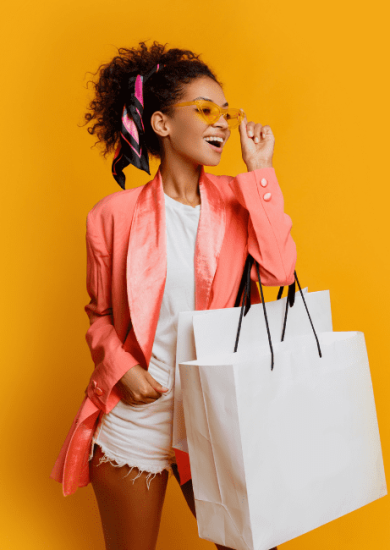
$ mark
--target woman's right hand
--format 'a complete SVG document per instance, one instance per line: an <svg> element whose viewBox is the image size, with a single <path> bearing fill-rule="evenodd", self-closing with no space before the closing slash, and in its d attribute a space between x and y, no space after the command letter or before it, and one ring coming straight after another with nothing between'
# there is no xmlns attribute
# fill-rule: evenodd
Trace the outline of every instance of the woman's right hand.
<svg viewBox="0 0 390 550"><path fill-rule="evenodd" d="M125 404L133 406L150 403L161 397L161 394L167 392L169 389L164 387L155 380L148 371L144 369L141 365L137 364L128 370L116 385L119 391L121 399Z"/></svg>

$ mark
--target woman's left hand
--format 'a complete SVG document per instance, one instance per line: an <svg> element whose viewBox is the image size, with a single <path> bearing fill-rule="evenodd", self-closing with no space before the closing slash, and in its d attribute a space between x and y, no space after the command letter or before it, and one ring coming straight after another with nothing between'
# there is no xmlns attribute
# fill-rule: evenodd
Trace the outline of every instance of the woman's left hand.
<svg viewBox="0 0 390 550"><path fill-rule="evenodd" d="M263 126L259 123L252 122L247 122L246 116L240 123L239 128L241 142L242 156L245 164L246 164L248 171L255 170L259 168L272 167L272 162L275 140L272 130L268 125Z"/></svg>

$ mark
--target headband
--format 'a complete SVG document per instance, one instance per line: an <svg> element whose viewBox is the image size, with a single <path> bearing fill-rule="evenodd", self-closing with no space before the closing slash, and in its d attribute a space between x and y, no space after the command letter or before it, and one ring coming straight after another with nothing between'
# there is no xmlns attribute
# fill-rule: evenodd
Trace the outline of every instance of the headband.
<svg viewBox="0 0 390 550"><path fill-rule="evenodd" d="M138 75L129 77L128 84L128 89L129 93L122 111L120 139L119 145L115 153L112 165L112 172L113 176L122 189L125 189L125 176L122 169L131 164L140 169L146 171L150 176L149 163L149 159L144 136L145 132L142 119L144 107L143 96L143 86L146 80L165 65L156 64L146 75Z"/></svg>

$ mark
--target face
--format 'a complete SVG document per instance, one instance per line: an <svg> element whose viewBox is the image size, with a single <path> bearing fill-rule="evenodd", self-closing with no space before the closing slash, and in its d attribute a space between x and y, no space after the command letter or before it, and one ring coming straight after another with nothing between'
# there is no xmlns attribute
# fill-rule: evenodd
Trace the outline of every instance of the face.
<svg viewBox="0 0 390 550"><path fill-rule="evenodd" d="M152 126L161 139L165 157L168 161L174 155L178 155L187 161L197 165L215 166L219 164L224 146L231 133L227 122L223 116L211 125L200 118L197 114L197 105L191 105L178 108L174 107L174 113L171 118L159 112L152 115ZM185 86L185 95L177 102L193 101L197 99L208 99L222 107L227 107L228 105L222 89L219 84L209 77L200 77ZM222 137L224 141L219 149L207 142L204 137L217 136Z"/></svg>

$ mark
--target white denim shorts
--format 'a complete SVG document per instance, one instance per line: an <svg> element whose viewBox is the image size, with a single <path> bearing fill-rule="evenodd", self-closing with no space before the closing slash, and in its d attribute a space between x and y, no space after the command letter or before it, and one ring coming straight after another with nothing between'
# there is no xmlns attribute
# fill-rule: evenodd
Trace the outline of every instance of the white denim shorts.
<svg viewBox="0 0 390 550"><path fill-rule="evenodd" d="M95 443L100 446L104 455L98 463L108 462L117 467L128 465L130 469L127 476L136 466L140 471L133 481L145 471L150 473L146 480L148 488L152 479L159 473L166 469L171 473L172 469L171 464L176 462L174 450L172 446L173 405L174 389L174 379L175 367L165 364L152 355L148 371L159 383L168 388L158 399L150 403L132 406L126 404L121 401L107 414L103 414L93 436L89 460L92 460Z"/></svg>

